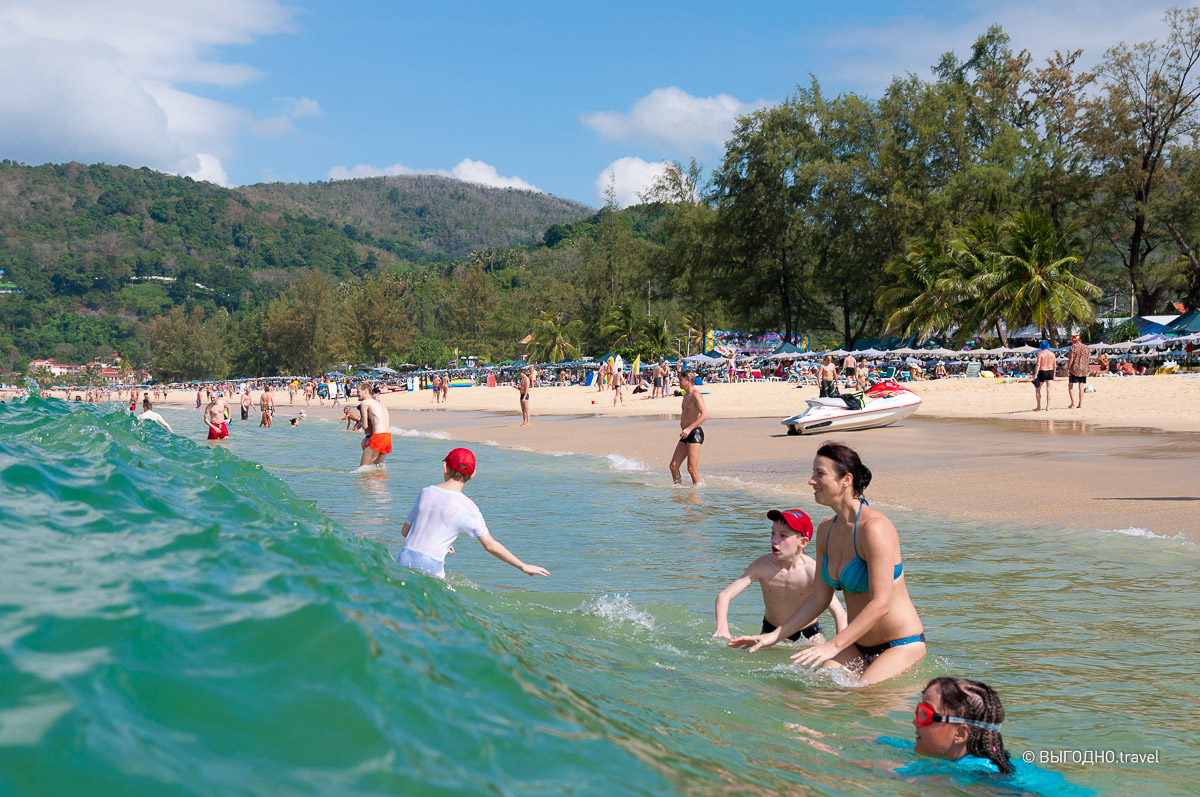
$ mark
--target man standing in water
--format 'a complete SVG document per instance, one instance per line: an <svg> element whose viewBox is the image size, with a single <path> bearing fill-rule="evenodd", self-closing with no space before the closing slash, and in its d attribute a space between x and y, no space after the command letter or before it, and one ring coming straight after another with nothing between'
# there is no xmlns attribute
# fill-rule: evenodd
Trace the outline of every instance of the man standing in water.
<svg viewBox="0 0 1200 797"><path fill-rule="evenodd" d="M370 386L364 380L358 383L358 391L364 436L361 446L362 450L360 466L377 465L383 464L386 455L392 452L389 412L378 399L373 396Z"/></svg>
<svg viewBox="0 0 1200 797"><path fill-rule="evenodd" d="M679 378L680 387L683 392L679 439L669 466L675 484L682 484L681 465L685 459L694 487L700 483L698 464L700 448L704 441L704 433L701 426L708 418L706 407L700 393L695 387L695 374L690 371L682 371Z"/></svg>
<svg viewBox="0 0 1200 797"><path fill-rule="evenodd" d="M519 378L514 384L519 393L519 403L522 414L522 426L530 425L529 401L532 384L532 380L531 376L532 368L521 371Z"/></svg>
<svg viewBox="0 0 1200 797"><path fill-rule="evenodd" d="M266 416L268 420L267 426L270 427L275 411L275 404L274 397L269 384L265 384L260 395L260 409Z"/></svg>
<svg viewBox="0 0 1200 797"><path fill-rule="evenodd" d="M229 437L225 414L227 410L226 404L219 390L215 395L211 396L209 404L205 407L202 417L208 432L207 440L221 440Z"/></svg>
<svg viewBox="0 0 1200 797"><path fill-rule="evenodd" d="M1054 380L1056 364L1056 359L1048 341L1043 340L1040 345L1040 350L1037 356L1035 366L1035 374L1032 383L1034 387L1037 404L1034 411L1042 410L1042 389L1044 385L1045 401L1045 411L1050 410L1050 399L1049 384Z"/></svg>
<svg viewBox="0 0 1200 797"><path fill-rule="evenodd" d="M249 413L252 403L249 384L248 383L243 385L242 393L240 401L241 413L241 420L247 422Z"/></svg>
<svg viewBox="0 0 1200 797"><path fill-rule="evenodd" d="M1086 345L1082 343L1079 335L1075 335L1072 339L1072 343L1068 355L1067 369L1068 381L1068 395L1071 402L1068 408L1081 408L1083 395L1089 370L1090 351ZM1077 397L1072 394L1075 390L1079 391Z"/></svg>

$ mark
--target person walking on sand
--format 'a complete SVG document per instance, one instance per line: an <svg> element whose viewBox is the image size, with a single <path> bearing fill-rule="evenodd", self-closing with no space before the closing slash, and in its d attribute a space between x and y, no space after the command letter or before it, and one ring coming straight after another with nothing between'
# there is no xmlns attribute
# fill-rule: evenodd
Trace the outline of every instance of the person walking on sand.
<svg viewBox="0 0 1200 797"><path fill-rule="evenodd" d="M847 379L847 387L850 391L854 389L855 379L857 372L857 364L856 359L851 352L845 356L843 363L842 372Z"/></svg>
<svg viewBox="0 0 1200 797"><path fill-rule="evenodd" d="M624 370L621 368L614 368L613 373L613 383L614 397L613 406L616 407L618 399L623 407L624 406L623 389L625 382Z"/></svg>
<svg viewBox="0 0 1200 797"><path fill-rule="evenodd" d="M695 389L695 374L689 370L680 373L679 384L683 393L680 424L681 430L669 467L674 484L682 484L681 466L685 458L693 486L699 485L701 480L698 469L700 450L705 438L702 425L708 418L706 407L699 391Z"/></svg>
<svg viewBox="0 0 1200 797"><path fill-rule="evenodd" d="M210 402L206 407L202 415L203 421L208 431L208 440L222 440L228 438L229 434L226 419L227 406L219 390L215 395L211 396Z"/></svg>
<svg viewBox="0 0 1200 797"><path fill-rule="evenodd" d="M519 378L513 383L513 387L519 392L519 404L522 415L522 421L521 426L526 426L530 425L530 417L529 406L530 392L532 385L532 379L530 373L532 369L519 371Z"/></svg>
<svg viewBox="0 0 1200 797"><path fill-rule="evenodd" d="M1067 370L1068 380L1068 395L1071 402L1068 408L1081 408L1083 395L1089 371L1090 362L1090 351L1086 345L1082 343L1079 335L1074 335L1068 354ZM1077 391L1077 396L1073 395L1073 391Z"/></svg>
<svg viewBox="0 0 1200 797"><path fill-rule="evenodd" d="M400 565L436 578L445 579L444 563L446 555L454 553L453 544L459 535L465 533L477 539L488 553L528 575L550 576L545 568L523 562L492 536L476 504L464 494L464 487L476 473L476 461L472 451L457 447L443 459L443 484L427 486L421 490L401 529L405 542L397 560Z"/></svg>
<svg viewBox="0 0 1200 797"><path fill-rule="evenodd" d="M1056 364L1056 359L1048 341L1043 340L1040 345L1040 349L1037 355L1035 365L1035 375L1032 383L1034 388L1037 405L1033 411L1050 410L1050 382L1054 381ZM1042 389L1044 385L1045 407L1042 406Z"/></svg>
<svg viewBox="0 0 1200 797"><path fill-rule="evenodd" d="M392 451L389 410L373 395L371 389L364 380L357 385L363 422L364 437L361 443L362 453L360 466L382 465L386 456Z"/></svg>

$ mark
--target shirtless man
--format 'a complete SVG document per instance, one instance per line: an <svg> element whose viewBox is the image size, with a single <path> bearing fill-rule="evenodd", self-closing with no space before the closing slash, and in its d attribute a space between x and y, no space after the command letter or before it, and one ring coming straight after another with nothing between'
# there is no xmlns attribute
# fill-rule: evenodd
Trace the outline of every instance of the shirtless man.
<svg viewBox="0 0 1200 797"><path fill-rule="evenodd" d="M700 483L698 464L700 448L704 440L702 424L709 418L703 399L695 388L695 374L689 370L680 373L679 381L680 387L683 392L679 439L669 466L674 483L682 484L681 465L685 458L694 487Z"/></svg>
<svg viewBox="0 0 1200 797"><path fill-rule="evenodd" d="M240 401L241 413L241 421L247 421L252 404L249 385L244 385Z"/></svg>
<svg viewBox="0 0 1200 797"><path fill-rule="evenodd" d="M618 399L622 405L624 405L623 394L623 389L625 382L624 369L614 367L612 385L613 383L614 396L613 407L617 405Z"/></svg>
<svg viewBox="0 0 1200 797"><path fill-rule="evenodd" d="M514 388L518 390L520 398L519 403L522 414L522 422L521 426L526 426L530 425L529 401L532 384L532 380L531 376L532 368L521 371L519 379L513 383Z"/></svg>
<svg viewBox="0 0 1200 797"><path fill-rule="evenodd" d="M842 370L843 374L847 379L847 386L851 389L853 389L857 372L857 363L853 354L847 354L843 362L843 366Z"/></svg>
<svg viewBox="0 0 1200 797"><path fill-rule="evenodd" d="M656 398L663 394L663 369L660 363L656 361L652 368L652 389L650 398Z"/></svg>
<svg viewBox="0 0 1200 797"><path fill-rule="evenodd" d="M358 383L358 391L364 436L361 444L362 452L360 466L377 465L383 464L385 456L393 451L390 430L390 414L378 399L374 397L370 387L364 380Z"/></svg>
<svg viewBox="0 0 1200 797"><path fill-rule="evenodd" d="M749 565L741 576L718 595L715 606L716 626L715 638L731 639L728 623L729 603L754 582L759 581L764 607L761 633L769 633L791 617L812 591L817 579L815 560L803 553L813 534L812 521L802 510L788 510L770 510L766 515L771 522L771 553L761 556ZM826 641L817 621L788 638L794 642L803 637L811 644L822 644ZM840 634L847 624L845 611L835 594L828 609L834 619L836 632Z"/></svg>
<svg viewBox="0 0 1200 797"><path fill-rule="evenodd" d="M1048 341L1043 340L1040 345L1040 349L1035 362L1035 376L1032 383L1034 387L1037 404L1034 411L1050 410L1050 397L1049 384L1054 380L1056 365L1056 358L1054 353L1051 349ZM1045 407L1042 406L1042 387L1045 387Z"/></svg>
<svg viewBox="0 0 1200 797"><path fill-rule="evenodd" d="M272 422L275 411L275 404L274 397L269 384L264 386L259 399L260 410L263 414L263 422L260 422L260 426L264 425L268 428L272 427Z"/></svg>
<svg viewBox="0 0 1200 797"><path fill-rule="evenodd" d="M205 407L202 416L205 425L208 430L208 440L220 440L228 438L229 434L225 416L227 406L219 391L210 398L209 404Z"/></svg>
<svg viewBox="0 0 1200 797"><path fill-rule="evenodd" d="M819 397L836 397L837 393L838 368L834 363L832 355L826 354L821 365L818 370L818 377L820 388Z"/></svg>

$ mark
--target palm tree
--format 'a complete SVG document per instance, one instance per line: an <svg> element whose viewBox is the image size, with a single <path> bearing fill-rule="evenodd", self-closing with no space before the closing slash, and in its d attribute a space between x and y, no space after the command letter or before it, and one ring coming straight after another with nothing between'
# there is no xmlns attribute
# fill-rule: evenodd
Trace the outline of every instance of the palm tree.
<svg viewBox="0 0 1200 797"><path fill-rule="evenodd" d="M1095 318L1091 299L1100 297L1101 289L1071 273L1080 260L1075 256L1057 257L1060 242L1050 218L1027 209L1002 225L1000 238L994 249L995 257L990 268L975 278L975 285L981 298L982 312L1004 320L1010 328L1030 324L1037 326L1055 342L1058 325L1065 323L1088 324Z"/></svg>
<svg viewBox="0 0 1200 797"><path fill-rule="evenodd" d="M671 352L671 335L665 318L652 315L647 317L643 332L643 341L650 357L656 357Z"/></svg>
<svg viewBox="0 0 1200 797"><path fill-rule="evenodd" d="M962 299L957 290L959 282L955 274L958 265L944 244L937 240L924 240L911 243L904 256L890 261L884 268L894 280L893 285L881 293L878 301L881 307L892 310L887 320L887 331L897 330L904 335L916 333L921 340L935 333L943 333L958 325Z"/></svg>
<svg viewBox="0 0 1200 797"><path fill-rule="evenodd" d="M646 326L647 314L642 311L639 303L631 300L620 305L603 317L601 332L603 336L614 336L613 345L614 349L623 346L635 349Z"/></svg>
<svg viewBox="0 0 1200 797"><path fill-rule="evenodd" d="M533 349L540 362L558 362L569 357L579 358L579 342L583 324L580 320L565 321L563 313L544 311L533 323L532 338Z"/></svg>

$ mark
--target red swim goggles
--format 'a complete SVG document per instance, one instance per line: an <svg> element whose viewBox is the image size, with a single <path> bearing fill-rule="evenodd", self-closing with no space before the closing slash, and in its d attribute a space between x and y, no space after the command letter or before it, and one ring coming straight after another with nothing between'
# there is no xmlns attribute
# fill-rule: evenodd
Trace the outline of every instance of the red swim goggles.
<svg viewBox="0 0 1200 797"><path fill-rule="evenodd" d="M919 727L927 726L937 722L941 722L966 725L996 732L1000 732L1001 724L943 715L938 713L927 703L921 702L915 708L915 725Z"/></svg>

